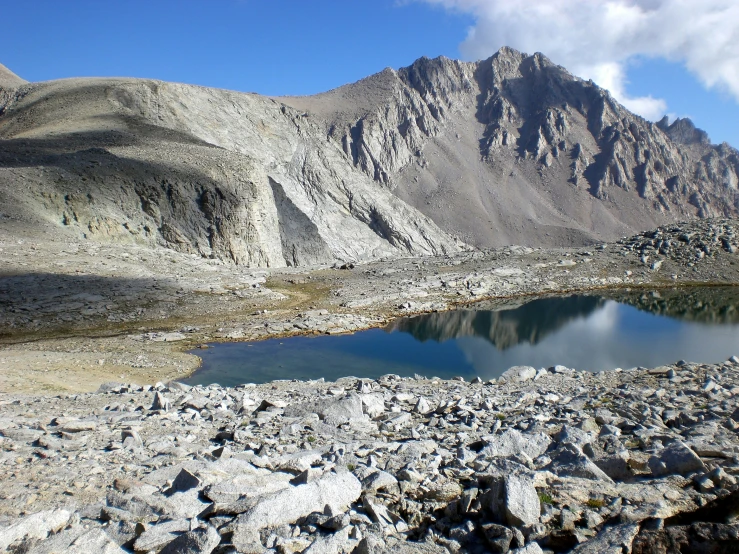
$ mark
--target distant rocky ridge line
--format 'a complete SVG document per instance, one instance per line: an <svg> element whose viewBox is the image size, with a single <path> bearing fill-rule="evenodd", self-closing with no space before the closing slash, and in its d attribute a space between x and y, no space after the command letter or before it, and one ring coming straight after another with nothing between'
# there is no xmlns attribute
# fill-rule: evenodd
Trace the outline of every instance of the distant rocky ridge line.
<svg viewBox="0 0 739 554"><path fill-rule="evenodd" d="M274 98L157 81L129 79L74 79L28 84L0 67L0 201L4 218L30 230L44 228L96 240L156 245L248 266L273 267L452 253L464 248L508 245L561 246L589 244L696 217L735 217L739 211L739 152L728 145L715 146L688 120L648 122L624 109L604 89L575 77L540 54L529 56L505 47L489 59L476 63L423 58L397 71L391 69L316 96Z"/></svg>

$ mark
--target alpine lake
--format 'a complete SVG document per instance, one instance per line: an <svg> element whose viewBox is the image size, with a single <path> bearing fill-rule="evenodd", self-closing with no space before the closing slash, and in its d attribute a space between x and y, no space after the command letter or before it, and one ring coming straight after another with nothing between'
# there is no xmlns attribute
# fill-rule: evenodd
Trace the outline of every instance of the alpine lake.
<svg viewBox="0 0 739 554"><path fill-rule="evenodd" d="M447 379L459 377L469 380L479 376L483 381L495 378L511 366L526 365L538 368L559 365L580 370L600 371L638 367L654 367L682 360L709 363L719 362L739 353L739 287L692 287L675 289L605 291L593 294L481 303L447 311L397 319L385 327L336 336L300 336L251 342L215 343L209 349L192 351L202 358L202 366L184 382L188 384L235 386L245 383L262 383L275 380L309 380L322 378L330 382L348 376L374 379L386 374L410 377L417 375Z"/></svg>

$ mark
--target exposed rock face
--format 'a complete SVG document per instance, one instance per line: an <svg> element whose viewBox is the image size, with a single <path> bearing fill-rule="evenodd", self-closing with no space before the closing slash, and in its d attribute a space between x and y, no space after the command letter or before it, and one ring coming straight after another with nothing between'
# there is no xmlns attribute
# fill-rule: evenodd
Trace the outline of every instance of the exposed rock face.
<svg viewBox="0 0 739 554"><path fill-rule="evenodd" d="M481 247L517 244L545 246L583 244L694 217L731 216L739 212L739 152L727 145L715 146L688 120L652 124L627 111L595 84L577 79L539 54L530 56L505 48L489 59L478 63L423 58L398 71L389 69L355 83L312 97L273 98L157 81L125 79L78 79L28 84L0 67L0 196L5 220L32 226L50 223L74 235L105 241L160 244L179 251L253 266L307 265L402 255L435 255L458 251L466 243Z"/></svg>
<svg viewBox="0 0 739 554"><path fill-rule="evenodd" d="M338 260L361 260L387 256L440 254L458 251L462 245L425 217L347 163L342 150L328 142L318 126L295 110L263 97L183 85L120 79L84 79L28 85L6 94L0 124L3 147L0 157L0 194L6 217L34 224L52 223L97 240L161 244L179 251L227 260L246 265L271 267L328 263Z"/></svg>
<svg viewBox="0 0 739 554"><path fill-rule="evenodd" d="M505 47L488 60L476 63L424 58L396 72L389 69L370 78L314 97L281 99L325 120L328 135L339 143L355 165L437 222L442 228L477 246L516 244L550 245L579 244L597 239L612 239L621 234L678 219L735 214L739 208L739 153L728 145L712 146L705 132L696 129L688 119L653 124L627 111L603 89L575 77L540 54L529 56Z"/></svg>

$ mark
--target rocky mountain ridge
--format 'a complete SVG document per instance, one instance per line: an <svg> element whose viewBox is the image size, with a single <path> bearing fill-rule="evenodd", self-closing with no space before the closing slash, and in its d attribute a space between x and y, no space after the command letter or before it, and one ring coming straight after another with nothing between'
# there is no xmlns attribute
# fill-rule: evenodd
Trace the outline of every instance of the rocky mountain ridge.
<svg viewBox="0 0 739 554"><path fill-rule="evenodd" d="M396 72L388 70L372 78L319 96L325 104L337 104L371 88L383 102L372 109L349 112L318 113L327 118L329 135L342 144L354 164L441 225L476 246L502 245L497 235L503 234L508 242L537 245L568 244L614 238L621 232L633 231L645 217L653 225L681 219L735 214L738 207L739 153L728 145L712 146L706 133L695 128L689 119L651 123L627 111L603 89L575 77L540 54L529 56L505 47L488 60L475 63L423 58ZM547 239L531 229L538 225L568 228ZM312 99L283 99L310 110ZM517 232L513 217L523 217L527 225Z"/></svg>
<svg viewBox="0 0 739 554"><path fill-rule="evenodd" d="M249 266L309 265L397 256L438 255L466 248L514 244L552 246L589 244L693 217L735 216L739 210L739 152L726 144L715 146L687 120L648 122L624 109L603 89L573 76L540 54L529 56L505 47L487 60L475 63L423 58L397 71L388 69L360 81L316 96L272 98L186 85L134 79L75 79L29 84L14 76L0 78L0 198L5 207L0 223L12 221L31 230L39 226L97 240L163 245L171 249Z"/></svg>

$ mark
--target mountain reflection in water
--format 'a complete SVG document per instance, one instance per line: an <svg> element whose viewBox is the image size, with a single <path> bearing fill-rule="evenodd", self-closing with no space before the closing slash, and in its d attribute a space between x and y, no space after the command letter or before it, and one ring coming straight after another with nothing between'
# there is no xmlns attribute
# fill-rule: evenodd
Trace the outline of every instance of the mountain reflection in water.
<svg viewBox="0 0 739 554"><path fill-rule="evenodd" d="M517 306L498 306L491 309L464 309L400 319L391 324L387 330L409 333L418 341L453 342L463 353L466 361L481 377L494 376L503 369L514 365L550 366L556 364L592 371L641 366L652 367L681 360L719 362L739 353L739 287L716 287L638 292L622 291L605 292L603 296L575 296L539 299Z"/></svg>
<svg viewBox="0 0 739 554"><path fill-rule="evenodd" d="M408 333L420 341L433 340L439 342L461 337L482 337L502 351L523 342L537 344L548 335L562 327L575 318L582 318L591 314L604 305L605 299L588 296L571 296L563 298L548 298L534 300L515 308L500 309L496 311L473 309L461 309L396 320L387 327L387 331L400 331Z"/></svg>
<svg viewBox="0 0 739 554"><path fill-rule="evenodd" d="M347 376L374 378L390 373L406 376L417 374L450 378L456 376L494 378L513 365L544 367L559 364L578 369L594 371L641 366L654 367L682 359L710 363L720 362L739 354L739 287L722 287L633 292L623 291L605 291L601 294L538 299L513 305L491 302L476 307L399 319L385 329L373 329L348 335L272 339L258 342L216 344L210 349L196 351L203 360L202 368L185 381L191 384L218 384L232 386L248 382L264 382L276 379L317 379L335 380Z"/></svg>

